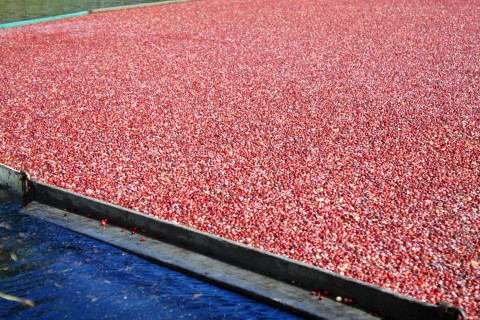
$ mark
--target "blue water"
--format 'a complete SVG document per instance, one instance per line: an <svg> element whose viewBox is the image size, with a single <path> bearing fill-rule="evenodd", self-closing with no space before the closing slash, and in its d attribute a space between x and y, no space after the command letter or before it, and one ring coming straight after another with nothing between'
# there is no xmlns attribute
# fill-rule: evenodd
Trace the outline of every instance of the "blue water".
<svg viewBox="0 0 480 320"><path fill-rule="evenodd" d="M299 319L294 316L244 297L160 266L106 244L23 214L18 213L20 205L4 191L0 190L0 292L35 301L35 306L30 308L19 303L0 299L0 319L200 319Z"/></svg>

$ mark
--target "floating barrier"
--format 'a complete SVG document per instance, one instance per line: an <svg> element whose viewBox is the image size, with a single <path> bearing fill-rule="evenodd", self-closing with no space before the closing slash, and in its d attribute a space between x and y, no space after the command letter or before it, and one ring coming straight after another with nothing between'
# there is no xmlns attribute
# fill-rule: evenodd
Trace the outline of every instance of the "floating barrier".
<svg viewBox="0 0 480 320"><path fill-rule="evenodd" d="M64 19L82 16L91 13L88 11L83 11L81 12L65 14L47 17L29 20L0 24L0 29L16 27L34 24L51 21Z"/></svg>
<svg viewBox="0 0 480 320"><path fill-rule="evenodd" d="M378 319L372 314L381 315L387 319L410 320L418 319L427 320L452 320L464 315L462 310L450 304L441 303L437 306L419 301L376 286L352 279L326 270L225 239L98 200L30 179L27 173L17 171L5 165L0 165L0 180L4 187L23 193L25 206L20 212L33 215L132 252L161 264L252 297L300 315L315 319ZM312 298L310 294L312 290L328 291L328 297L336 297L336 299L324 299Z"/></svg>
<svg viewBox="0 0 480 320"><path fill-rule="evenodd" d="M102 8L94 9L89 10L90 13L98 13L103 12L114 11L130 9L140 8L154 6L171 4L187 2L198 1L200 0L173 0L171 1L166 1L147 3L136 4L130 5L111 7Z"/></svg>
<svg viewBox="0 0 480 320"><path fill-rule="evenodd" d="M16 191L20 193L23 193L23 189L24 183L22 174L14 169L3 164L0 164L0 188L5 189L10 189L14 191Z"/></svg>

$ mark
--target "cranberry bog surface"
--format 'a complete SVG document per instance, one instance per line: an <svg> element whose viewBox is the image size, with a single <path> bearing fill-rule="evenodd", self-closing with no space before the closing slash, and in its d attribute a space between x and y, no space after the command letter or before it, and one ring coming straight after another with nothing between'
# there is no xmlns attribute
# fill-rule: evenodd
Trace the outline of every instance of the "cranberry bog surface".
<svg viewBox="0 0 480 320"><path fill-rule="evenodd" d="M305 262L431 303L446 299L465 309L471 319L480 317L480 3L476 1L261 1L203 1L95 14L25 27L0 30L0 162L17 169L25 169L38 180Z"/></svg>

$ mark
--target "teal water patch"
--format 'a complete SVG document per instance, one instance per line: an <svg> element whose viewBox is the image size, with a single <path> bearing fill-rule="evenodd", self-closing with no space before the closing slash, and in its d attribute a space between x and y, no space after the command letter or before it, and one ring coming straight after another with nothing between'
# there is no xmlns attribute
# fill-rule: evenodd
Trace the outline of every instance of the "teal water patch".
<svg viewBox="0 0 480 320"><path fill-rule="evenodd" d="M50 21L58 20L68 18L76 17L85 15L89 13L89 11L84 11L80 12L72 13L67 14L59 15L28 20L13 22L2 24L0 25L0 29L16 27L33 24Z"/></svg>
<svg viewBox="0 0 480 320"><path fill-rule="evenodd" d="M161 0L61 0L63 1L55 0L0 0L0 25L15 22L42 18L55 16L79 12L88 11L94 9L106 8L130 5L158 2L164 2Z"/></svg>

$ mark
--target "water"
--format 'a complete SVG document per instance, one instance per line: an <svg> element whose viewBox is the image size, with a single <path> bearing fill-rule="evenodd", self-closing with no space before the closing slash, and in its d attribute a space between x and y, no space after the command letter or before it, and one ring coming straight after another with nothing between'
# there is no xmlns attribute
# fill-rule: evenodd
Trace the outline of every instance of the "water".
<svg viewBox="0 0 480 320"><path fill-rule="evenodd" d="M74 13L96 8L101 8L152 2L160 2L163 0L148 0L144 1L140 0L0 0L0 24L34 19L70 13Z"/></svg>
<svg viewBox="0 0 480 320"><path fill-rule="evenodd" d="M19 303L0 299L0 319L198 319L298 319L297 317L209 284L157 265L116 248L32 217L18 213L20 205L4 191L0 190L0 292L31 300L35 303L34 307L28 308Z"/></svg>

